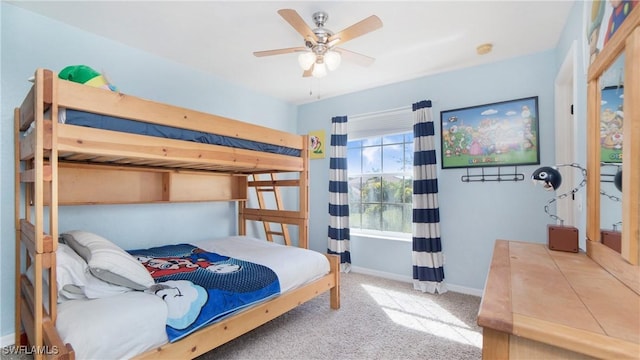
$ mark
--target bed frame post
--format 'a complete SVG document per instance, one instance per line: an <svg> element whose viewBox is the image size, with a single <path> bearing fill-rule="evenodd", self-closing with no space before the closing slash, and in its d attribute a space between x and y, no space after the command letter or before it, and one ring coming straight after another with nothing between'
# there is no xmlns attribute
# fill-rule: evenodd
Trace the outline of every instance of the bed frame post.
<svg viewBox="0 0 640 360"><path fill-rule="evenodd" d="M32 199L34 208L35 220L34 234L31 234L35 241L35 253L29 255L33 256L34 282L33 286L34 290L33 304L31 309L33 316L33 328L31 332L27 331L32 346L40 347L44 345L42 330L41 325L43 321L43 263L42 255L44 251L44 169L45 165L44 132L44 95L45 89L43 69L38 69L36 73L34 115L36 140L35 149L35 155L33 159L33 197ZM35 359L38 360L42 358L42 354L35 354Z"/></svg>
<svg viewBox="0 0 640 360"><path fill-rule="evenodd" d="M21 194L20 171L20 148L19 144L20 136L20 109L16 108L14 112L14 191L15 231L15 321L15 346L25 345L23 342L21 320L21 297L20 280L22 271L21 256L22 248L20 240L21 236L20 226L21 210Z"/></svg>
<svg viewBox="0 0 640 360"><path fill-rule="evenodd" d="M309 142L309 135L303 135L303 148L301 154L303 161L303 171L300 172L299 177L299 199L300 213L302 220L299 229L299 247L308 249L309 245L308 241L309 235L308 231L309 223L309 148L308 150Z"/></svg>
<svg viewBox="0 0 640 360"><path fill-rule="evenodd" d="M237 202L238 204L238 234L241 235L246 235L246 219L244 215L247 202L247 200L242 200ZM248 193L248 189L247 190L247 195ZM248 184L247 187L248 188Z"/></svg>
<svg viewBox="0 0 640 360"><path fill-rule="evenodd" d="M49 70L44 70L43 73L46 90L50 97L51 109L50 113L51 131L48 135L51 142L51 148L49 156L49 163L51 170L50 180L48 181L49 205L49 234L52 239L51 262L49 269L49 315L52 323L54 326L57 318L57 278L56 274L57 270L57 264L56 253L58 245L58 199L59 201L58 192L59 188L58 183L58 172L59 168L58 163L58 146L57 142L58 120L57 122L59 109L57 98L58 93L57 89L58 79L55 73Z"/></svg>
<svg viewBox="0 0 640 360"><path fill-rule="evenodd" d="M54 325L57 317L57 308L56 253L58 242L58 169L57 131L58 127L57 82L57 77L51 70L43 70L43 97L42 102L50 106L49 118L43 120L47 120L51 125L50 131L43 134L43 143L50 143L45 155L48 159L48 170L49 174L43 174L43 186L47 187L43 191L43 201L49 204L48 211L49 228L48 233L51 239L51 251L46 253L47 261L49 286L48 288L49 294L48 298L49 316L51 323Z"/></svg>
<svg viewBox="0 0 640 360"><path fill-rule="evenodd" d="M330 289L330 307L336 310L340 308L340 258L338 255L330 254L325 254L329 260L330 266L330 272L333 276L335 282L335 286Z"/></svg>
<svg viewBox="0 0 640 360"><path fill-rule="evenodd" d="M74 359L72 347L63 344L55 329L57 310L56 254L58 230L58 158L56 138L58 113L56 97L58 92L55 74L50 70L38 69L35 74L35 83L21 106L14 112L15 228L16 232L15 257L16 302L15 345L30 345L35 351L33 355L36 360L44 357ZM24 274L31 265L33 272L33 282ZM26 131L31 126L31 131L22 136L21 131ZM48 221L48 228L45 232L45 217ZM45 285L44 276L47 276L49 284ZM49 299L45 305L45 290ZM45 118L45 110L50 110L49 115ZM21 262L24 254L25 262Z"/></svg>

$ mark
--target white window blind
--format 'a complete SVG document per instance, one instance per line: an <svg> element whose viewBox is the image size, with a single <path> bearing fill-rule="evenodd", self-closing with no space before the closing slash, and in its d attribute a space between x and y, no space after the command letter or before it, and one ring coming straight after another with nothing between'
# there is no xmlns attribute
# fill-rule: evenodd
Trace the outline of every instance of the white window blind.
<svg viewBox="0 0 640 360"><path fill-rule="evenodd" d="M350 115L348 118L348 136L349 140L356 140L370 137L386 135L411 131L413 123L412 109L410 105L409 107L356 115Z"/></svg>

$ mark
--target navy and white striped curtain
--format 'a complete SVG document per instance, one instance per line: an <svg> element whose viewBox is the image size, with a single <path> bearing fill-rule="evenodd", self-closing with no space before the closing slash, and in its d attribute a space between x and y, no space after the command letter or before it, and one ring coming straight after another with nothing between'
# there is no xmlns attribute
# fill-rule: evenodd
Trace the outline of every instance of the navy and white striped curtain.
<svg viewBox="0 0 640 360"><path fill-rule="evenodd" d="M412 200L413 206L413 247L412 256L414 289L431 293L443 293L447 291L444 279L444 258L442 252L440 233L436 152L434 135L435 129L432 114L431 101L427 100L413 104L414 130L414 162L413 171L414 175Z"/></svg>
<svg viewBox="0 0 640 360"><path fill-rule="evenodd" d="M336 254L340 256L340 266L342 272L349 272L351 267L350 248L349 219L348 186L347 159L347 116L332 117L332 122L330 146L329 199L329 213L330 217L328 231L328 254Z"/></svg>

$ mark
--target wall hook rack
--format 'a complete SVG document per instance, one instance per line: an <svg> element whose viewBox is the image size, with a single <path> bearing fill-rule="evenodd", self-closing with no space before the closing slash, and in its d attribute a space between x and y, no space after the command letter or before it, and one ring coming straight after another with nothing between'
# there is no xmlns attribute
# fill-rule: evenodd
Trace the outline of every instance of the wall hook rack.
<svg viewBox="0 0 640 360"><path fill-rule="evenodd" d="M514 166L513 171L506 173L502 172L501 167L497 167L497 173L486 173L484 168L480 168L481 174L470 174L470 168L466 168L466 175L461 175L461 182L486 182L490 181L493 182L511 181L515 182L519 181L523 181L525 177L524 174L518 172L517 166Z"/></svg>

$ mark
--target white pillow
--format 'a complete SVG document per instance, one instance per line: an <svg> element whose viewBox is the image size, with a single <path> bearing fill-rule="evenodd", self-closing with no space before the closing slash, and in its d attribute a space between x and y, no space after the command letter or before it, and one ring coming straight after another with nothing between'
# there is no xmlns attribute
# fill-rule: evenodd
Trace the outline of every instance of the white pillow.
<svg viewBox="0 0 640 360"><path fill-rule="evenodd" d="M86 299L83 288L86 282L88 267L85 261L69 247L64 244L58 244L58 248L56 252L56 275L58 290L59 302L65 299Z"/></svg>
<svg viewBox="0 0 640 360"><path fill-rule="evenodd" d="M56 252L56 279L58 290L58 302L60 303L66 300L79 299L90 299L106 297L131 291L130 288L114 285L100 280L91 275L87 263L75 251L65 244L60 243ZM34 284L33 271L33 265L27 270L27 275L30 281ZM44 281L48 286L48 277L44 276Z"/></svg>
<svg viewBox="0 0 640 360"><path fill-rule="evenodd" d="M87 262L90 272L97 278L112 284L123 286L137 290L145 290L154 284L154 280L144 266L133 257L122 249L108 240L98 235L89 232L76 230L61 234L61 240L68 245Z"/></svg>
<svg viewBox="0 0 640 360"><path fill-rule="evenodd" d="M84 271L87 267L86 262L80 257L70 248L63 244L59 244L56 253L56 260L57 264L56 275L56 279L58 290L58 303L62 302L66 300L75 299L86 299L83 289L85 276ZM35 285L33 263L27 270L27 276L31 283ZM49 284L49 278L43 272L43 281L47 287Z"/></svg>

